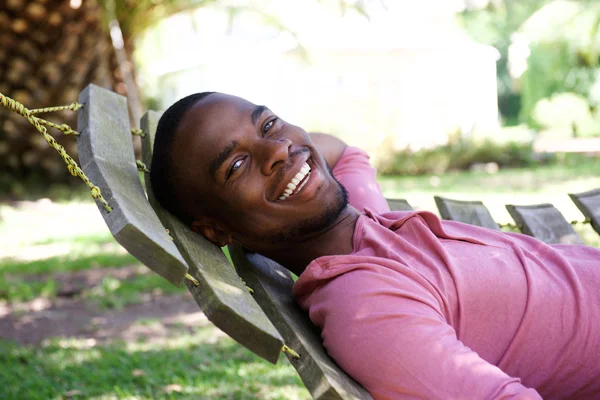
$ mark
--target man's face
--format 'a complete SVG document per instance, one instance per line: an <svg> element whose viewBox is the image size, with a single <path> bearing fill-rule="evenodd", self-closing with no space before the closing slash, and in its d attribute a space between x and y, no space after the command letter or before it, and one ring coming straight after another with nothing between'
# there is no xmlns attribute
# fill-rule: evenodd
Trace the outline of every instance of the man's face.
<svg viewBox="0 0 600 400"><path fill-rule="evenodd" d="M275 248L283 242L290 243L303 240L331 225L348 204L344 189L333 177L323 157L315 148L307 133L302 129L285 122L264 106L258 106L237 97L216 93L201 100L185 114L180 124L174 150L177 157L178 169L184 171L187 183L185 190L192 194L187 199L202 199L204 209L212 210L211 215L201 215L201 210L191 210L195 219L194 229L208 236L203 228L213 220L217 221L220 229L231 234L232 238L252 250L262 252Z"/></svg>

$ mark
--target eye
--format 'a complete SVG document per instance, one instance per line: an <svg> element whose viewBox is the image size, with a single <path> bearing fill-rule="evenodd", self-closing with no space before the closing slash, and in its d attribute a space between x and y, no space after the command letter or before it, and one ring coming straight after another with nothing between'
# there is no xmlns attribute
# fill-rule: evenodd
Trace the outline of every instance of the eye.
<svg viewBox="0 0 600 400"><path fill-rule="evenodd" d="M226 176L226 180L232 176L242 165L245 160L246 159L238 159L232 164L228 171Z"/></svg>
<svg viewBox="0 0 600 400"><path fill-rule="evenodd" d="M263 127L262 131L263 135L267 134L273 127L275 124L278 118L276 117L274 117L266 123Z"/></svg>

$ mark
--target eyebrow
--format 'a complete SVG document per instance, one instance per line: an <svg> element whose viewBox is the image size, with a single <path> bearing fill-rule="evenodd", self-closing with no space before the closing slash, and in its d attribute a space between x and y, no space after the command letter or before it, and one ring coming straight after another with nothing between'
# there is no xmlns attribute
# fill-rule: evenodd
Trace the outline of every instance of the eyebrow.
<svg viewBox="0 0 600 400"><path fill-rule="evenodd" d="M251 120L253 125L257 125L256 124L258 121L263 112L269 108L263 105L259 105L252 111L251 116Z"/></svg>
<svg viewBox="0 0 600 400"><path fill-rule="evenodd" d="M235 150L239 144L237 141L232 141L219 153L215 159L211 162L209 170L211 175L215 176L217 171L221 168L222 165L225 161Z"/></svg>

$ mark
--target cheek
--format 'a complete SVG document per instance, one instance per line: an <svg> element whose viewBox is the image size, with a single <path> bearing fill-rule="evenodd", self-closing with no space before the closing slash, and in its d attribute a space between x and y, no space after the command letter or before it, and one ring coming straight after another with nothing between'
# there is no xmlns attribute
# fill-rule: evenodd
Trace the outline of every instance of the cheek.
<svg viewBox="0 0 600 400"><path fill-rule="evenodd" d="M264 223L264 217L270 215L268 208L269 204L265 197L265 192L262 186L246 181L243 185L239 185L236 190L232 191L226 196L222 196L223 202L223 209L226 210L226 217L229 223L234 226L255 228L260 227L261 223Z"/></svg>

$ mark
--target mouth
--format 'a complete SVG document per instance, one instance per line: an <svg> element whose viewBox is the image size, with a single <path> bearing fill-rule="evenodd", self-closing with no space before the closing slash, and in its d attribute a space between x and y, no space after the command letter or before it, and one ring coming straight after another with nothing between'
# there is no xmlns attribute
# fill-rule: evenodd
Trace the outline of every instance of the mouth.
<svg viewBox="0 0 600 400"><path fill-rule="evenodd" d="M289 182L287 183L286 188L282 194L278 198L279 201L284 201L300 192L309 181L311 172L311 168L307 162L305 162L301 168Z"/></svg>

